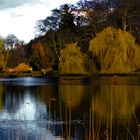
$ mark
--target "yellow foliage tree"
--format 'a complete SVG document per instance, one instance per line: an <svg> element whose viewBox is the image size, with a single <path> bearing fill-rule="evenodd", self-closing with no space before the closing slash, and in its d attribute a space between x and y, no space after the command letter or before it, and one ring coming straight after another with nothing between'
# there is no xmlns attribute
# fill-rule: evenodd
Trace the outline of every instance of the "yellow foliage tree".
<svg viewBox="0 0 140 140"><path fill-rule="evenodd" d="M15 71L20 72L31 72L32 70L32 68L24 63L20 63L16 68L15 66Z"/></svg>
<svg viewBox="0 0 140 140"><path fill-rule="evenodd" d="M128 32L115 29L111 27L108 27L98 34L97 33L96 39L95 37L92 41L91 39L89 49L96 57L98 62L99 62L101 69L101 73L128 73L140 68L140 50L139 46L135 43L135 38Z"/></svg>
<svg viewBox="0 0 140 140"><path fill-rule="evenodd" d="M75 43L71 43L73 44L68 44L66 48L62 51L62 53L60 57L60 69L61 73L66 74L66 73L69 74L67 73L72 74L84 74L85 72L85 58L86 58L85 54L84 54L81 52L79 47L75 47L78 45Z"/></svg>
<svg viewBox="0 0 140 140"><path fill-rule="evenodd" d="M4 50L4 42L1 38L0 40L0 69L2 70L5 66L5 60L4 53L5 55Z"/></svg>

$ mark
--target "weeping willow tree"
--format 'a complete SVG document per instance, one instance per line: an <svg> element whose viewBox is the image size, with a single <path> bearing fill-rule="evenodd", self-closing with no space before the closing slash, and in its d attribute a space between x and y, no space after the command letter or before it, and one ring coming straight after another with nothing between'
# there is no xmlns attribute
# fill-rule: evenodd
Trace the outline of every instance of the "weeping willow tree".
<svg viewBox="0 0 140 140"><path fill-rule="evenodd" d="M63 51L60 57L60 72L64 74L84 74L85 72L85 60L86 58L85 54L84 54L81 52L79 47L76 47L77 44L75 43L71 43L73 44L68 44L68 45Z"/></svg>
<svg viewBox="0 0 140 140"><path fill-rule="evenodd" d="M6 51L4 47L4 40L0 39L0 71L5 68L6 62L6 56L5 58L6 54L5 56L6 52Z"/></svg>
<svg viewBox="0 0 140 140"><path fill-rule="evenodd" d="M111 27L108 27L98 34L97 35L94 39L90 41L90 44L89 49L93 54L96 58L98 62L100 65L100 69L101 73L128 73L138 69L139 67L140 69L140 50L139 46L135 43L135 38L128 32L115 29Z"/></svg>

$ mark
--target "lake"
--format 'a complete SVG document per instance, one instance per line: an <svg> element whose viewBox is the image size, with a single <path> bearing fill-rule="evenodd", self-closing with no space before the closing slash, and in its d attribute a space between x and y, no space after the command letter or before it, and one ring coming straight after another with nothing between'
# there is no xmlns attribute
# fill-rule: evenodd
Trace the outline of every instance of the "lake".
<svg viewBox="0 0 140 140"><path fill-rule="evenodd" d="M140 77L133 76L117 77L117 82L115 83L112 82L112 77L102 76L98 77L91 78L85 77L71 77L49 78L36 78L32 77L18 78L6 78L0 79L0 140L64 140L62 139L71 140L114 140L127 140L140 139Z"/></svg>

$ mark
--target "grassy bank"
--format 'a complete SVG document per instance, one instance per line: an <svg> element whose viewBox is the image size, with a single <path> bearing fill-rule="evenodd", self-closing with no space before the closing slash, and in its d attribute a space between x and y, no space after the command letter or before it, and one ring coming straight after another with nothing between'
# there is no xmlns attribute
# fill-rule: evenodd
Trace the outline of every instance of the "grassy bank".
<svg viewBox="0 0 140 140"><path fill-rule="evenodd" d="M57 71L53 71L52 73L47 73L49 74L43 75L44 74L40 71L34 71L30 73L15 73L17 72L13 73L9 73L3 72L5 73L1 72L0 74L0 78L7 78L22 77L51 77L49 76L58 77L60 76L65 77L69 76L73 77L74 75L74 77L78 76L76 77L83 76L89 77L104 76L115 76L113 75L122 76L140 76L140 72L124 73L91 73L93 74L89 73L85 74L79 74L81 73L77 74L72 73L66 74L61 74Z"/></svg>
<svg viewBox="0 0 140 140"><path fill-rule="evenodd" d="M8 78L21 77L31 77L29 76L36 77L41 77L42 75L41 71L35 71L31 73L9 73L3 72L5 73L0 73L0 78Z"/></svg>

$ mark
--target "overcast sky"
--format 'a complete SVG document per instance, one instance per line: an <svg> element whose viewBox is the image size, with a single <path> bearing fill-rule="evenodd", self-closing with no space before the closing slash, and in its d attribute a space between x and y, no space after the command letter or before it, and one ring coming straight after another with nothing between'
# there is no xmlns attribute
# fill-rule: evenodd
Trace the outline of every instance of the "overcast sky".
<svg viewBox="0 0 140 140"><path fill-rule="evenodd" d="M73 4L77 2L77 0L0 0L0 36L5 37L9 34L14 34L20 39L25 41L26 43L33 39L35 35L35 29L36 21L40 19L43 19L51 14L51 10L57 7L59 8L59 6L65 3L73 3Z"/></svg>

